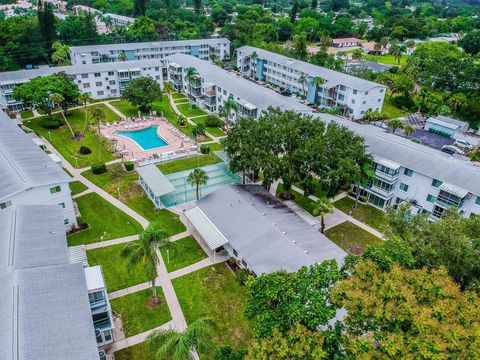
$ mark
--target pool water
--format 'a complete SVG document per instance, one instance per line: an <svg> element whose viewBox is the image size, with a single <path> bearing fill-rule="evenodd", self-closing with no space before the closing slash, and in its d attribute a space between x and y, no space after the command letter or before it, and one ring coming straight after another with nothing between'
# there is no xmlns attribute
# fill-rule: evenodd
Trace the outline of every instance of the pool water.
<svg viewBox="0 0 480 360"><path fill-rule="evenodd" d="M169 144L157 134L158 126L151 126L143 129L137 130L116 131L116 134L130 139L136 142L137 145L143 150L150 150L163 147Z"/></svg>
<svg viewBox="0 0 480 360"><path fill-rule="evenodd" d="M165 206L169 207L191 201L196 200L196 185L192 185L185 181L193 169L189 170L183 171L166 175L166 176L175 188L175 191L159 198ZM241 177L231 172L226 164L224 162L200 167L208 174L208 179L207 184L200 187L200 197L204 197L222 186L234 183L241 183Z"/></svg>

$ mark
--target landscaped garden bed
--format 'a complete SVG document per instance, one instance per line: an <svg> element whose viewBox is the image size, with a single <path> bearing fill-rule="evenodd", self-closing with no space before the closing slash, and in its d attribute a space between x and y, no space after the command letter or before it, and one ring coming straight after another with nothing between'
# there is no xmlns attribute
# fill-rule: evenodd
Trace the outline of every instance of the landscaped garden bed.
<svg viewBox="0 0 480 360"><path fill-rule="evenodd" d="M72 234L67 237L69 246L93 243L101 241L101 237L106 240L124 237L137 234L142 230L141 225L135 220L105 200L99 195L95 193L89 193L76 199L83 221L88 225L88 228Z"/></svg>
<svg viewBox="0 0 480 360"><path fill-rule="evenodd" d="M207 258L207 256L200 245L198 243L191 235L182 239L172 242L170 246L161 248L161 253L168 272L171 272L185 267ZM168 256L166 255L168 250Z"/></svg>
<svg viewBox="0 0 480 360"><path fill-rule="evenodd" d="M107 286L107 290L109 293L143 283L149 280L142 267L138 266L131 269L127 270L127 259L121 255L122 250L125 246L125 244L118 244L110 246L87 251L88 262L90 266L101 265Z"/></svg>
<svg viewBox="0 0 480 360"><path fill-rule="evenodd" d="M160 301L158 305L152 306L149 300L153 297L152 289L150 288L111 300L112 309L117 313L121 315L122 323L126 337L128 337L153 329L166 323L172 319L161 287L157 287L157 295Z"/></svg>

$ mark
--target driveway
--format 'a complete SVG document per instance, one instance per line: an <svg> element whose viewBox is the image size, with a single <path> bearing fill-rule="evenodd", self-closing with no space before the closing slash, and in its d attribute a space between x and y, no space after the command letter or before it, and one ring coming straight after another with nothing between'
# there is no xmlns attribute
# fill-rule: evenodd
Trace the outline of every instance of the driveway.
<svg viewBox="0 0 480 360"><path fill-rule="evenodd" d="M420 140L421 140L422 144L436 149L440 149L445 145L451 145L456 141L453 139L445 137L435 134L429 132L429 131L421 129L417 129L415 133L412 136L412 138L416 138Z"/></svg>

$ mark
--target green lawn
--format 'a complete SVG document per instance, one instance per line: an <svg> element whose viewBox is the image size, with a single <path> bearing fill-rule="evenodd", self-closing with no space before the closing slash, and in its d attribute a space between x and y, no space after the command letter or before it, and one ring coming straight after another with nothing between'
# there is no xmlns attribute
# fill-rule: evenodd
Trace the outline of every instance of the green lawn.
<svg viewBox="0 0 480 360"><path fill-rule="evenodd" d="M167 247L161 247L161 253L166 266L168 273L182 268L195 263L206 258L207 256L200 245L198 243L191 235L182 239L176 241L172 243L168 250L170 255L167 258Z"/></svg>
<svg viewBox="0 0 480 360"><path fill-rule="evenodd" d="M179 104L181 105L177 105L178 110L185 116L187 117L191 117L203 115L206 115L207 113L195 105L185 104Z"/></svg>
<svg viewBox="0 0 480 360"><path fill-rule="evenodd" d="M126 172L122 164L115 164L108 167L108 171L105 174L95 175L89 170L81 174L104 190L124 203L132 209L150 221L158 221L169 235L174 235L182 232L186 230L185 225L179 220L179 216L165 209L156 211L153 203L148 199L140 185L137 183L138 175L135 171L131 172Z"/></svg>
<svg viewBox="0 0 480 360"><path fill-rule="evenodd" d="M396 107L387 100L386 99L383 105L381 113L386 115L388 119L390 119L402 117L407 115L410 113Z"/></svg>
<svg viewBox="0 0 480 360"><path fill-rule="evenodd" d="M217 127L206 127L206 131L212 135L217 137L224 136L226 135L224 131ZM204 117L192 119L196 124L205 124L205 122L207 118L207 116Z"/></svg>
<svg viewBox="0 0 480 360"><path fill-rule="evenodd" d="M30 118L34 116L33 112L30 110L22 110L24 111L20 112L20 115L22 119Z"/></svg>
<svg viewBox="0 0 480 360"><path fill-rule="evenodd" d="M129 102L125 100L119 100L121 101L117 101L110 103L127 117L131 117L135 118L139 116L138 115L139 107L134 105Z"/></svg>
<svg viewBox="0 0 480 360"><path fill-rule="evenodd" d="M157 165L163 174L168 174L177 172L196 168L211 164L217 163L222 161L221 159L212 153L206 155L197 155L197 156L180 159L167 162Z"/></svg>
<svg viewBox="0 0 480 360"><path fill-rule="evenodd" d="M351 216L364 223L380 231L382 231L385 224L385 213L382 211L372 206L364 204L359 203L357 209L354 209L355 202L356 201L348 197L345 197L335 202L333 205L340 210L347 214L351 211Z"/></svg>
<svg viewBox="0 0 480 360"><path fill-rule="evenodd" d="M127 270L126 265L127 260L121 256L121 252L125 245L124 243L87 251L88 262L90 266L102 265L103 272L107 286L107 291L112 292L149 281L143 269L140 265L129 270Z"/></svg>
<svg viewBox="0 0 480 360"><path fill-rule="evenodd" d="M75 167L85 167L100 162L104 162L114 160L113 156L99 141L95 134L87 128L85 133L85 137L80 140L74 140L67 125L62 126L57 130L43 128L40 124L42 118L37 118L33 120L27 120L23 123L51 143L70 164ZM68 112L67 119L76 133L83 132L85 116L84 109L75 109ZM81 146L89 147L93 153L86 155L80 154L79 150ZM53 118L61 119L61 114L54 114ZM105 105L97 105L102 107Z"/></svg>
<svg viewBox="0 0 480 360"><path fill-rule="evenodd" d="M223 151L224 149L224 147L219 143L212 143L207 145L210 147L210 150L213 154L214 151Z"/></svg>
<svg viewBox="0 0 480 360"><path fill-rule="evenodd" d="M215 334L213 339L215 343L219 345L229 343L236 347L246 347L252 336L252 324L244 316L244 311L248 296L245 288L238 283L230 270L223 264L217 264L217 265L205 268L173 280L173 285L185 317L188 323L205 316L212 318L216 322Z"/></svg>
<svg viewBox="0 0 480 360"><path fill-rule="evenodd" d="M97 104L99 105L87 106L88 115L89 117L91 113L94 108L98 108L102 110L105 116L105 119L101 122L105 123L106 122L119 121L120 117L114 112L104 104ZM84 115L84 108L81 109Z"/></svg>
<svg viewBox="0 0 480 360"><path fill-rule="evenodd" d="M305 210L311 214L313 215L313 209L315 208L316 204L314 201L293 190L291 191L293 198L292 200ZM283 184L278 184L277 190L276 192L276 196L279 197L283 191Z"/></svg>
<svg viewBox="0 0 480 360"><path fill-rule="evenodd" d="M396 58L392 55L388 54L386 55L363 55L362 58L368 60L384 64L397 66L399 65ZM410 56L406 55L403 55L400 60L400 65L402 66L406 65L408 57Z"/></svg>
<svg viewBox="0 0 480 360"><path fill-rule="evenodd" d="M186 95L181 93L175 92L176 93L172 93L172 97L174 100L179 99L183 99L185 98L186 100L187 96Z"/></svg>
<svg viewBox="0 0 480 360"><path fill-rule="evenodd" d="M104 240L119 238L136 234L143 230L141 225L135 220L105 200L99 195L95 193L89 193L76 199L82 218L89 226L88 228L68 236L68 244L71 246L75 245L93 243L101 241L100 237L104 235Z"/></svg>
<svg viewBox="0 0 480 360"><path fill-rule="evenodd" d="M146 342L141 343L125 348L114 353L115 356L115 360L151 360L155 358L154 350L149 349Z"/></svg>
<svg viewBox="0 0 480 360"><path fill-rule="evenodd" d="M147 300L154 296L151 288L111 300L112 309L122 315L122 323L126 337L128 337L150 330L166 323L172 319L161 287L157 287L157 294L162 304L157 307L152 308L147 305Z"/></svg>
<svg viewBox="0 0 480 360"><path fill-rule="evenodd" d="M326 231L326 236L344 250L349 253L359 254L365 251L369 245L377 245L382 242L382 240L359 227L349 222L344 222Z"/></svg>
<svg viewBox="0 0 480 360"><path fill-rule="evenodd" d="M78 194L88 189L88 187L79 181L76 181L69 183L70 191L71 189L71 194L74 195Z"/></svg>

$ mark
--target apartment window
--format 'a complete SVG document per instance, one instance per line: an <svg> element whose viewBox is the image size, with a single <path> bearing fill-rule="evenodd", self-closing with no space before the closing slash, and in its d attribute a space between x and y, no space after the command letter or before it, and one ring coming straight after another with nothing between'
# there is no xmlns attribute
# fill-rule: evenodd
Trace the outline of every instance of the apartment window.
<svg viewBox="0 0 480 360"><path fill-rule="evenodd" d="M104 95L104 91L97 91L97 95L99 96L103 96Z"/></svg>
<svg viewBox="0 0 480 360"><path fill-rule="evenodd" d="M366 104L366 100L365 99L362 103L362 104Z"/></svg>
<svg viewBox="0 0 480 360"><path fill-rule="evenodd" d="M235 257L238 257L238 252L234 249L233 248L233 253Z"/></svg>
<svg viewBox="0 0 480 360"><path fill-rule="evenodd" d="M102 82L97 82L95 83L97 87L98 87L102 86Z"/></svg>
<svg viewBox="0 0 480 360"><path fill-rule="evenodd" d="M413 170L406 168L404 170L404 175L409 176L407 177L412 177L413 173Z"/></svg>
<svg viewBox="0 0 480 360"><path fill-rule="evenodd" d="M117 90L115 89L111 89L111 94L116 94L117 92Z"/></svg>
<svg viewBox="0 0 480 360"><path fill-rule="evenodd" d="M439 188L443 183L442 181L435 179L434 178L431 185L436 188Z"/></svg>
<svg viewBox="0 0 480 360"><path fill-rule="evenodd" d="M81 78L84 79L88 78L88 74L81 74Z"/></svg>
<svg viewBox="0 0 480 360"><path fill-rule="evenodd" d="M69 220L68 219L64 219L64 224L67 225L69 224Z"/></svg>
<svg viewBox="0 0 480 360"><path fill-rule="evenodd" d="M383 87L382 90L381 88L379 92L381 93L385 92L384 91Z"/></svg>
<svg viewBox="0 0 480 360"><path fill-rule="evenodd" d="M116 81L114 80L110 80L109 83L109 85L115 85L116 83Z"/></svg>
<svg viewBox="0 0 480 360"><path fill-rule="evenodd" d="M368 95L368 91L367 92L366 90L365 95Z"/></svg>
<svg viewBox="0 0 480 360"><path fill-rule="evenodd" d="M246 268L248 267L248 265L245 260L241 259L243 260L241 261L243 266Z"/></svg>
<svg viewBox="0 0 480 360"><path fill-rule="evenodd" d="M159 71L159 67L155 67L155 71L159 72L157 71Z"/></svg>
<svg viewBox="0 0 480 360"><path fill-rule="evenodd" d="M53 194L57 193L61 191L61 187L60 186L57 186L50 188L50 193Z"/></svg>
<svg viewBox="0 0 480 360"><path fill-rule="evenodd" d="M62 209L65 209L66 207L65 203L62 203L58 204Z"/></svg>
<svg viewBox="0 0 480 360"><path fill-rule="evenodd" d="M95 78L96 77L100 77L101 75L101 73L94 73Z"/></svg>
<svg viewBox="0 0 480 360"><path fill-rule="evenodd" d="M354 104L355 104L355 99L351 99L351 103Z"/></svg>
<svg viewBox="0 0 480 360"><path fill-rule="evenodd" d="M356 95L357 94L357 90L353 90L353 95Z"/></svg>
<svg viewBox="0 0 480 360"><path fill-rule="evenodd" d="M400 183L400 187L399 185L400 190L406 192L408 191L408 187L410 187L406 184L402 183Z"/></svg>
<svg viewBox="0 0 480 360"><path fill-rule="evenodd" d="M113 76L114 74L114 72L113 71L109 71L108 74L109 76Z"/></svg>
<svg viewBox="0 0 480 360"><path fill-rule="evenodd" d="M4 209L12 205L12 202L10 201L5 201L7 202L0 203L0 210Z"/></svg>
<svg viewBox="0 0 480 360"><path fill-rule="evenodd" d="M428 194L426 200L426 201L430 203L434 203L436 201L436 197L430 194Z"/></svg>
<svg viewBox="0 0 480 360"><path fill-rule="evenodd" d="M86 65L86 60L82 60L82 64L85 65Z"/></svg>
<svg viewBox="0 0 480 360"><path fill-rule="evenodd" d="M90 88L90 84L88 83L84 83L83 86L83 88Z"/></svg>
<svg viewBox="0 0 480 360"><path fill-rule="evenodd" d="M339 89L342 91L345 91L346 90L346 86L344 85L340 85Z"/></svg>
<svg viewBox="0 0 480 360"><path fill-rule="evenodd" d="M477 196L476 201L475 199L475 204L478 205L480 205L480 196ZM0 205L0 210L1 208L1 203Z"/></svg>
<svg viewBox="0 0 480 360"><path fill-rule="evenodd" d="M381 102L381 99L377 99L377 102Z"/></svg>
<svg viewBox="0 0 480 360"><path fill-rule="evenodd" d="M97 292L90 293L88 294L89 298L90 305L100 302L105 300L104 296L103 291L95 291Z"/></svg>

